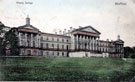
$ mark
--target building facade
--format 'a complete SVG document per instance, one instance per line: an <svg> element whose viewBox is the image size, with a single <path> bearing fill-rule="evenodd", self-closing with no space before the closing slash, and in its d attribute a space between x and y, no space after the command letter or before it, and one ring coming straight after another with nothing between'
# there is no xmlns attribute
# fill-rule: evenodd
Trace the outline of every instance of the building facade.
<svg viewBox="0 0 135 82"><path fill-rule="evenodd" d="M13 28L10 30L15 30L15 32L18 38L18 45L20 49L20 54L18 55L27 56L36 56L55 57L124 57L124 41L121 40L119 35L118 38L116 41L112 41L106 40L107 41L100 40L100 35L101 33L92 27L91 26L81 27L75 29L71 27L70 28L69 30L64 29L64 31L59 31L59 33L52 34L48 33L41 32L40 30L30 24L30 19L28 16L26 19L26 23L25 25Z"/></svg>

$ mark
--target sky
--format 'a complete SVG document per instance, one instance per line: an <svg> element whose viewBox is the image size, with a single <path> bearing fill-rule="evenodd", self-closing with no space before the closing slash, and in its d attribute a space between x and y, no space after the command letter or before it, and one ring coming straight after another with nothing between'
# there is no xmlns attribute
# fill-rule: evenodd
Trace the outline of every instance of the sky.
<svg viewBox="0 0 135 82"><path fill-rule="evenodd" d="M117 35L120 35L122 40L125 42L125 46L135 46L135 0L0 0L0 21L7 26L13 27L17 27L25 24L26 22L25 18L26 18L28 14L31 19L31 24L40 30L40 31L49 33L53 33L56 31L62 30L66 28L68 30L70 27L77 28L80 26L84 27L85 26L91 26L98 30L100 33L101 31L100 39L105 41L108 37L109 40L115 40L117 39ZM19 4L22 3L26 3L24 2L29 2L33 4Z"/></svg>

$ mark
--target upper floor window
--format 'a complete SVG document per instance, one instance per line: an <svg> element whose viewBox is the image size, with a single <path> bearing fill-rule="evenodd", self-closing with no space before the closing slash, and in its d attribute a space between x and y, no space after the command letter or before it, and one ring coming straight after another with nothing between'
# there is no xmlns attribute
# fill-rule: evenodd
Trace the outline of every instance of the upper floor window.
<svg viewBox="0 0 135 82"><path fill-rule="evenodd" d="M64 45L62 45L62 49L64 49Z"/></svg>
<svg viewBox="0 0 135 82"><path fill-rule="evenodd" d="M48 48L48 43L46 43L46 48Z"/></svg>
<svg viewBox="0 0 135 82"><path fill-rule="evenodd" d="M67 41L68 43L68 40Z"/></svg>
<svg viewBox="0 0 135 82"><path fill-rule="evenodd" d="M62 42L64 42L64 39L62 39Z"/></svg>
<svg viewBox="0 0 135 82"><path fill-rule="evenodd" d="M48 40L48 37L46 37L46 40Z"/></svg>
<svg viewBox="0 0 135 82"><path fill-rule="evenodd" d="M43 36L41 36L41 42L43 40Z"/></svg>
<svg viewBox="0 0 135 82"><path fill-rule="evenodd" d="M54 41L54 38L52 36L52 41Z"/></svg>
<svg viewBox="0 0 135 82"><path fill-rule="evenodd" d="M54 44L52 44L52 48L54 48Z"/></svg>
<svg viewBox="0 0 135 82"><path fill-rule="evenodd" d="M57 41L59 41L59 38L57 38Z"/></svg>
<svg viewBox="0 0 135 82"><path fill-rule="evenodd" d="M67 44L67 51L69 49Z"/></svg>
<svg viewBox="0 0 135 82"><path fill-rule="evenodd" d="M57 44L57 48L59 49L59 44Z"/></svg>

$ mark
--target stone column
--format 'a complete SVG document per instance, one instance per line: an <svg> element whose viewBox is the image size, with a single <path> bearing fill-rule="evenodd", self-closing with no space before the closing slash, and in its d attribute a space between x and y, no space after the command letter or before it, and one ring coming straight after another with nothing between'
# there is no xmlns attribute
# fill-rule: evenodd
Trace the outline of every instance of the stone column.
<svg viewBox="0 0 135 82"><path fill-rule="evenodd" d="M85 35L83 35L83 49L85 49L85 44L86 38L85 40Z"/></svg>
<svg viewBox="0 0 135 82"><path fill-rule="evenodd" d="M85 37L86 36L82 35L82 49L85 49Z"/></svg>
<svg viewBox="0 0 135 82"><path fill-rule="evenodd" d="M91 35L89 38L89 50L91 50Z"/></svg>
<svg viewBox="0 0 135 82"><path fill-rule="evenodd" d="M33 34L31 32L31 47L33 47Z"/></svg>
<svg viewBox="0 0 135 82"><path fill-rule="evenodd" d="M36 47L38 47L38 33L36 36Z"/></svg>
<svg viewBox="0 0 135 82"><path fill-rule="evenodd" d="M92 50L94 50L94 37L92 37Z"/></svg>
<svg viewBox="0 0 135 82"><path fill-rule="evenodd" d="M19 45L22 46L21 37L21 33L19 31Z"/></svg>
<svg viewBox="0 0 135 82"><path fill-rule="evenodd" d="M75 48L75 36L73 35L71 35L71 50L74 50Z"/></svg>
<svg viewBox="0 0 135 82"><path fill-rule="evenodd" d="M89 42L88 36L86 36L86 41L87 45L86 49L88 50L89 48L89 44L88 46Z"/></svg>
<svg viewBox="0 0 135 82"><path fill-rule="evenodd" d="M41 45L40 46L41 40L40 42L41 36L39 34L38 42L39 40L38 44L39 42L39 49Z"/></svg>
<svg viewBox="0 0 135 82"><path fill-rule="evenodd" d="M99 36L97 39L97 43L98 47L97 45L97 50L98 52L100 48L99 47L99 43L100 45L99 40Z"/></svg>
<svg viewBox="0 0 135 82"><path fill-rule="evenodd" d="M25 33L25 45L26 47L28 43L27 40L27 33Z"/></svg>
<svg viewBox="0 0 135 82"><path fill-rule="evenodd" d="M95 39L95 46L94 44L95 48L95 51L97 51L97 36Z"/></svg>
<svg viewBox="0 0 135 82"><path fill-rule="evenodd" d="M93 37L93 49L95 52L95 37Z"/></svg>
<svg viewBox="0 0 135 82"><path fill-rule="evenodd" d="M76 48L78 51L78 35L76 35Z"/></svg>
<svg viewBox="0 0 135 82"><path fill-rule="evenodd" d="M80 35L80 41L79 39L81 46L80 44L80 49L82 49L82 35Z"/></svg>

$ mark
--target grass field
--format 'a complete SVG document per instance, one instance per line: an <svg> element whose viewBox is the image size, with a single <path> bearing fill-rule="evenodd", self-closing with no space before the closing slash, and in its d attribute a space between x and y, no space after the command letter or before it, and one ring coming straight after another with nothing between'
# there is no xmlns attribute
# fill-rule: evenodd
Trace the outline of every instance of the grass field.
<svg viewBox="0 0 135 82"><path fill-rule="evenodd" d="M21 58L23 57L19 58L19 57L17 58L0 58L0 80L6 80L10 81L17 80L22 80L24 81L31 80L44 81L42 80L57 81L55 80L64 81L62 80L67 81L97 81L116 82L123 82L130 81L133 76L135 76L135 59L128 59L124 60L119 58Z"/></svg>

